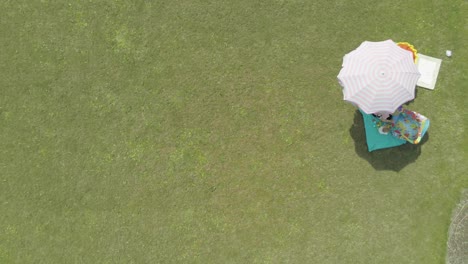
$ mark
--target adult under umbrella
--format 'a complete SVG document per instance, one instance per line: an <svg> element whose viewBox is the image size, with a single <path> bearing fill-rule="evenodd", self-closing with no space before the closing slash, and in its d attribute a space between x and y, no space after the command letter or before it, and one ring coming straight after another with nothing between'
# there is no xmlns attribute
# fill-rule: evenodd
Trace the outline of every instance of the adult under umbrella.
<svg viewBox="0 0 468 264"><path fill-rule="evenodd" d="M344 56L343 61L342 68L338 76L338 80L343 88L344 100L351 102L368 114L380 112L392 113L401 105L409 101L414 99L416 84L420 76L418 69L413 60L413 55L411 52L401 48L391 40L376 42L365 41L357 48Z"/></svg>

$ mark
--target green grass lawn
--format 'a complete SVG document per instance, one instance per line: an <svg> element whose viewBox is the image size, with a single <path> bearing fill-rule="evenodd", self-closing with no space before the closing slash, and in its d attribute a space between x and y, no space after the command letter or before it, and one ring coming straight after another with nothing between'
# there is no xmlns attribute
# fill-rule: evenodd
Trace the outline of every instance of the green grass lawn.
<svg viewBox="0 0 468 264"><path fill-rule="evenodd" d="M439 1L273 0L243 0L101 1L3 0L0 6L0 263L444 263L451 214L468 182L467 95L467 2L462 0ZM410 42L423 54L443 59L435 91L418 88L417 99L408 107L429 117L432 125L423 144L367 153L362 122L352 105L342 101L342 93L336 79L344 55L366 40L377 41L387 39ZM453 50L453 58L444 57L447 49Z"/></svg>

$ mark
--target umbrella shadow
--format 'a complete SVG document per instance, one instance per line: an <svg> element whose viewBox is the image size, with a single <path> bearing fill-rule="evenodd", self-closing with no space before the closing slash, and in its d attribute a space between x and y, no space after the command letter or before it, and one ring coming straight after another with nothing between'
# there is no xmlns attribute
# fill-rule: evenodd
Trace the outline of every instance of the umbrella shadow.
<svg viewBox="0 0 468 264"><path fill-rule="evenodd" d="M349 131L355 143L355 151L360 157L366 160L377 170L389 170L398 172L411 163L415 162L421 153L421 146L429 140L429 133L426 133L420 143L416 145L408 143L400 146L391 148L376 150L372 152L368 152L366 140L365 129L362 115L357 109L354 115L354 122Z"/></svg>

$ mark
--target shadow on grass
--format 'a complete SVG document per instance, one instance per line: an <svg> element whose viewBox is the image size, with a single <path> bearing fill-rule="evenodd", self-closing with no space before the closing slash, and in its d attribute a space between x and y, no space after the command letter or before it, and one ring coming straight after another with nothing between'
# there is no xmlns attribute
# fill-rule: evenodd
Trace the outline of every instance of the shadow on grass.
<svg viewBox="0 0 468 264"><path fill-rule="evenodd" d="M349 131L355 143L355 150L358 155L366 160L377 170L389 170L398 172L411 163L415 162L421 153L421 146L429 140L429 133L426 133L424 137L419 144L415 145L409 143L396 147L378 150L372 152L368 152L366 141L365 129L362 114L357 110L354 115L354 122Z"/></svg>

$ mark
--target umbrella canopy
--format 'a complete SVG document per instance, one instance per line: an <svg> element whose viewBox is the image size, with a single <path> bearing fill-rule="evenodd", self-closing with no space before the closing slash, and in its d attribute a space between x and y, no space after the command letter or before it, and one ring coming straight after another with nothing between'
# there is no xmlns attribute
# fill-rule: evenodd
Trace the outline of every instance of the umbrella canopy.
<svg viewBox="0 0 468 264"><path fill-rule="evenodd" d="M391 40L386 41L374 42L365 41L357 48L344 56L343 61L342 68L338 76L338 80L343 88L344 100L351 102L368 114L380 112L385 112L392 113L401 105L415 98L415 92L416 84L420 76L418 69L413 60L413 53L401 48Z"/></svg>

